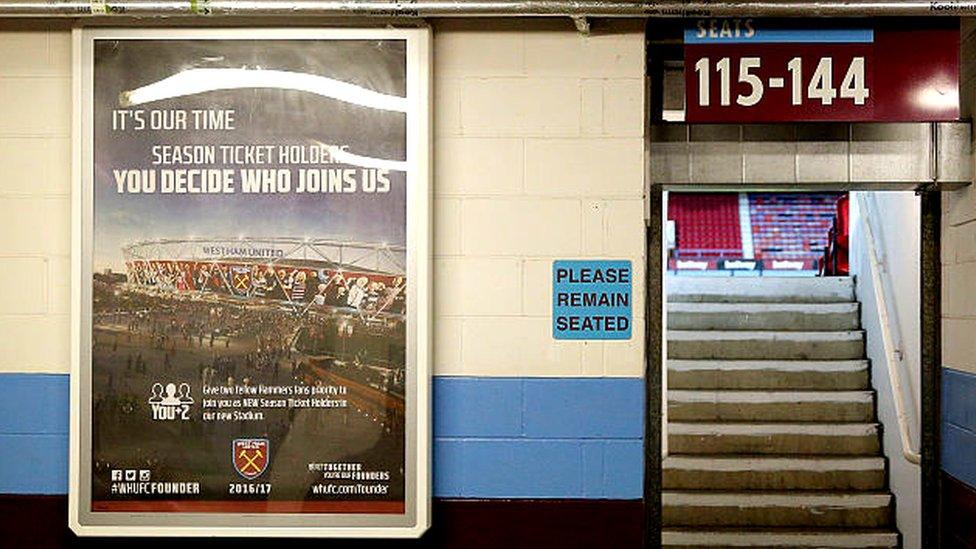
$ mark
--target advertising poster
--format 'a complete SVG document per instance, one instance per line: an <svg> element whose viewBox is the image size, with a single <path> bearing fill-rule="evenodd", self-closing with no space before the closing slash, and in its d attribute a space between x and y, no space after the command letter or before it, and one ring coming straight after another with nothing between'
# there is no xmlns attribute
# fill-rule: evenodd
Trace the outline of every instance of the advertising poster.
<svg viewBox="0 0 976 549"><path fill-rule="evenodd" d="M72 525L83 534L164 534L414 536L427 527L427 320L427 33L423 30L162 30L148 31L96 30L75 34L83 116L78 123L81 191L77 206L80 240L76 261L82 276L76 288L78 357L73 383Z"/></svg>

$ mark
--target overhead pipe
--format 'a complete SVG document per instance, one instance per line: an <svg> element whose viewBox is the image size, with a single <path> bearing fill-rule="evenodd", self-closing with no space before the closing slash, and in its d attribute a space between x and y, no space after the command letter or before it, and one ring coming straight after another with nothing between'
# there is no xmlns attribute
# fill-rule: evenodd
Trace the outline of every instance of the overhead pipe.
<svg viewBox="0 0 976 549"><path fill-rule="evenodd" d="M587 0L225 0L5 0L0 3L0 18L54 17L77 18L112 16L155 17L231 16L242 17L291 16L362 17L366 16L395 17L558 17L785 17L976 16L976 0L822 0L818 1L788 0L747 1L741 0L689 1Z"/></svg>

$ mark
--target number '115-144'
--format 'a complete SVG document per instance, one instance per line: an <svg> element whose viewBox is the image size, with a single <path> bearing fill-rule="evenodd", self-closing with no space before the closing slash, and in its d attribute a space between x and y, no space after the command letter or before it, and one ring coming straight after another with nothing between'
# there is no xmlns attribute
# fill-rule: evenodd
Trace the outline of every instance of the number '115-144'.
<svg viewBox="0 0 976 549"><path fill-rule="evenodd" d="M852 100L854 105L865 105L870 92L866 86L864 57L853 57L839 88L834 86L833 71L833 57L821 57L809 80L805 79L803 60L796 56L786 65L790 75L791 104L798 107L806 101L818 101L823 105L831 105L837 99ZM737 81L750 87L750 93L735 96L736 105L750 107L758 104L762 101L766 88L779 89L786 86L787 80L781 77L769 77L765 82L756 74L761 68L761 57L741 57L739 61ZM712 66L710 58L705 57L698 60L694 67L698 77L698 102L701 107L711 106L711 88ZM719 79L719 101L721 106L730 106L732 99L732 64L730 58L726 57L713 64Z"/></svg>

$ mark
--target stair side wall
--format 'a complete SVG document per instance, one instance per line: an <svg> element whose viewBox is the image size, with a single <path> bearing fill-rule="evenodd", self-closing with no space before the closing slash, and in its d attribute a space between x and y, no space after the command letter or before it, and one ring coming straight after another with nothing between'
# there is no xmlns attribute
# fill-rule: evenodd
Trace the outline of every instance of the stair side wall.
<svg viewBox="0 0 976 549"><path fill-rule="evenodd" d="M868 201L874 201L872 212L884 212L883 216L874 216L873 227L877 249L887 268L887 274L882 273L882 283L886 288L894 345L901 353L900 371L904 386L903 396L914 450L918 451L920 416L920 382L919 251L920 201L912 192L863 193ZM889 486L896 499L896 523L903 536L903 548L918 549L921 545L921 469L904 458L885 351L882 340L880 317L865 239L865 219L860 210L856 196L851 197L851 270L856 279L855 291L859 302L862 328L866 333L866 353L871 365L871 381L876 393L878 421L883 425L883 450L889 464Z"/></svg>

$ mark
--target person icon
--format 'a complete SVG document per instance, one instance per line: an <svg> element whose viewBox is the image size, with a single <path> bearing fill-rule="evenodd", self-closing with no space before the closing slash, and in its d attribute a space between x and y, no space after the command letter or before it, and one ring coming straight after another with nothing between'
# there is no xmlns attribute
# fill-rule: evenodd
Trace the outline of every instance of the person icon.
<svg viewBox="0 0 976 549"><path fill-rule="evenodd" d="M163 392L163 386L159 383L154 383L151 388L151 396L149 400L150 404L161 403L163 400L162 394Z"/></svg>
<svg viewBox="0 0 976 549"><path fill-rule="evenodd" d="M189 384L184 382L179 385L178 399L181 404L191 404L194 402L193 398L189 396L190 390Z"/></svg>
<svg viewBox="0 0 976 549"><path fill-rule="evenodd" d="M179 405L180 402L176 395L177 391L176 385L172 383L166 384L166 393L161 402L164 405L172 406Z"/></svg>

